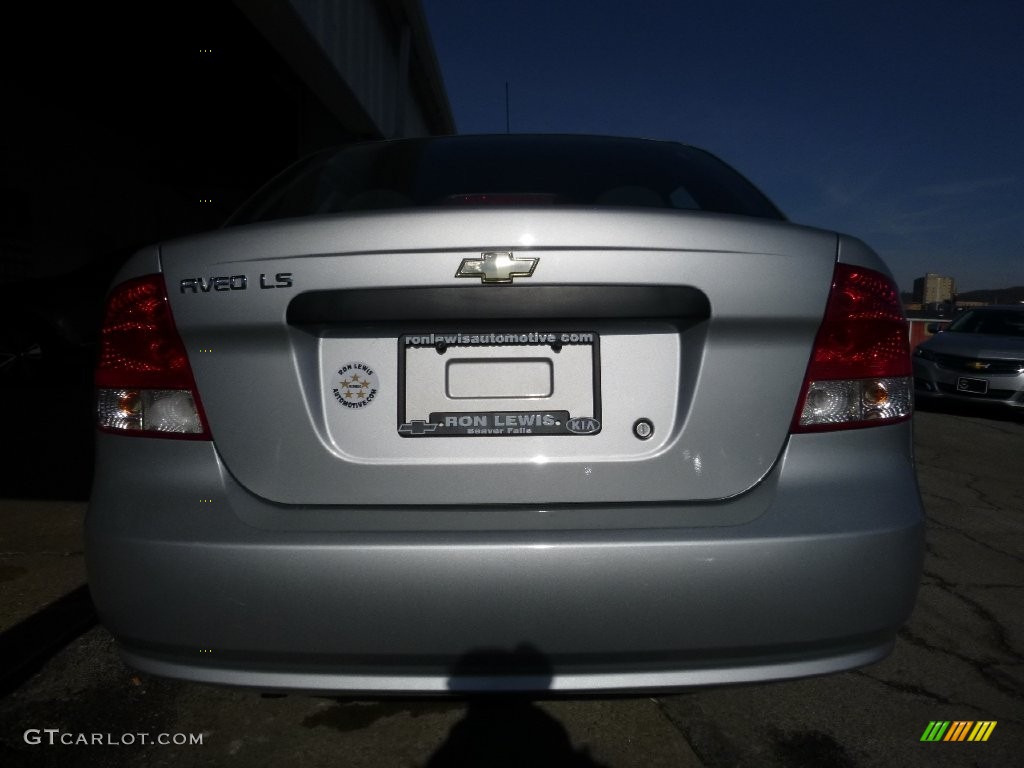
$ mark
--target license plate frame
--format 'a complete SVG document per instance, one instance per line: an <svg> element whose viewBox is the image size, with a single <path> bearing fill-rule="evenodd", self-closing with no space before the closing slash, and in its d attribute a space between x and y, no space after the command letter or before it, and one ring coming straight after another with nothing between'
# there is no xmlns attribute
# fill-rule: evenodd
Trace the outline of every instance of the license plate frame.
<svg viewBox="0 0 1024 768"><path fill-rule="evenodd" d="M517 437L558 435L593 436L601 432L600 334L581 329L502 329L483 332L464 328L420 333L403 333L398 336L398 395L397 432L403 438L438 437ZM542 361L550 368L551 383L546 394L527 384L520 385L529 392L521 396L506 392L489 392L479 398L463 393L453 396L452 365L465 362L478 365L484 373L491 362L498 371L501 365L518 361ZM425 379L430 380L427 395L414 391ZM541 370L544 366L534 365L531 370ZM456 370L471 369L471 364Z"/></svg>
<svg viewBox="0 0 1024 768"><path fill-rule="evenodd" d="M957 382L956 389L958 393L976 394L983 395L988 393L989 383L987 380L968 377L958 377Z"/></svg>

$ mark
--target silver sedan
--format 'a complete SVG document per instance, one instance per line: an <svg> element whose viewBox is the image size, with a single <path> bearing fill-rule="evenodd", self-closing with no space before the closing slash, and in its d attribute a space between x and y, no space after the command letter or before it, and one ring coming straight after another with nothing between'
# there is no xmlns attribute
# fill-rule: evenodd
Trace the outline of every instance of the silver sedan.
<svg viewBox="0 0 1024 768"><path fill-rule="evenodd" d="M108 298L97 385L97 465L86 534L89 583L98 612L132 666L153 673L201 681L274 688L403 694L519 690L649 690L806 676L848 669L884 658L913 606L921 570L923 519L910 451L911 357L898 293L881 258L854 237L792 224L748 180L703 150L674 143L600 137L507 136L431 138L357 145L313 156L273 181L219 231L151 246L125 265Z"/></svg>
<svg viewBox="0 0 1024 768"><path fill-rule="evenodd" d="M919 397L968 403L995 405L1024 410L1024 306L991 306L967 310L954 319L946 330L921 343L914 351L914 370L915 388Z"/></svg>

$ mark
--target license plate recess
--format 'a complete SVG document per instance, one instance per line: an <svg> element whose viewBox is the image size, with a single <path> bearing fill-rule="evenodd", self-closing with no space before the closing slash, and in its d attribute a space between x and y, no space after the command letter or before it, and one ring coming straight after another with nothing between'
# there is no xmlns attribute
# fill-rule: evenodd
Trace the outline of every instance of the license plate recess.
<svg viewBox="0 0 1024 768"><path fill-rule="evenodd" d="M398 339L399 398L397 431L401 437L503 437L549 435L596 435L601 429L599 334L580 330L501 330L482 332L462 330L401 335Z"/></svg>

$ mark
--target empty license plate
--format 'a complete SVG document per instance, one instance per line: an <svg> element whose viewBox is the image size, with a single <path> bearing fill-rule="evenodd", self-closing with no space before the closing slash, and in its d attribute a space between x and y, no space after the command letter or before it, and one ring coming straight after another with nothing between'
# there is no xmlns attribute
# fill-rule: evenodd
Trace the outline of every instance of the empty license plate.
<svg viewBox="0 0 1024 768"><path fill-rule="evenodd" d="M588 331L526 331L506 330L481 332L464 330L399 336L399 398L398 433L404 437L569 435L590 435L599 433L601 425L598 334Z"/></svg>
<svg viewBox="0 0 1024 768"><path fill-rule="evenodd" d="M963 377L959 377L957 381L957 391L964 392L982 394L986 394L988 390L988 382L985 380Z"/></svg>

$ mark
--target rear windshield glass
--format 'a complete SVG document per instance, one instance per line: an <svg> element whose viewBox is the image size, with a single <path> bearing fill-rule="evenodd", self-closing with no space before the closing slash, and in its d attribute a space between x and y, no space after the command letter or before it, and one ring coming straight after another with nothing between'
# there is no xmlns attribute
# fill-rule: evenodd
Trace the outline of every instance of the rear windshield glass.
<svg viewBox="0 0 1024 768"><path fill-rule="evenodd" d="M1024 310L1000 309L988 309L984 310L969 310L955 319L947 329L951 332L1024 337Z"/></svg>
<svg viewBox="0 0 1024 768"><path fill-rule="evenodd" d="M481 206L566 205L688 209L778 219L784 218L777 208L745 178L709 153L688 146L666 142L598 137L501 135L482 137L447 137L366 143L320 153L296 164L267 185L230 218L228 225L321 214L437 206Z"/></svg>

